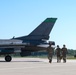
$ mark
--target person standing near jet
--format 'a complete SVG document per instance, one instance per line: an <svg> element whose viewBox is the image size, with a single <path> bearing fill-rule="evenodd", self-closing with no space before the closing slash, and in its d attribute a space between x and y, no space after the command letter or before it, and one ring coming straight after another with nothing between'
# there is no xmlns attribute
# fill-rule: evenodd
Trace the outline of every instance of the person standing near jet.
<svg viewBox="0 0 76 75"><path fill-rule="evenodd" d="M58 44L56 50L57 59L57 63L62 61L61 60L61 58L60 60L61 54L61 50Z"/></svg>
<svg viewBox="0 0 76 75"><path fill-rule="evenodd" d="M50 64L52 61L52 60L54 49L50 43L49 42L49 47L47 49L49 62Z"/></svg>
<svg viewBox="0 0 76 75"><path fill-rule="evenodd" d="M67 50L66 45L63 45L63 48L60 50L62 50L62 54L63 62L66 63L66 58Z"/></svg>

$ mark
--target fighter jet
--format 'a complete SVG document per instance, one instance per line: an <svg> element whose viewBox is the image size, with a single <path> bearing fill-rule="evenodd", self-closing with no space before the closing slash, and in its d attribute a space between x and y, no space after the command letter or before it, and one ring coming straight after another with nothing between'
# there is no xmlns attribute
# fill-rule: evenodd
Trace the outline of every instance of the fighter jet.
<svg viewBox="0 0 76 75"><path fill-rule="evenodd" d="M49 45L50 42L52 45L55 45L55 42L53 41L48 41L50 37L49 36L50 33L57 19L58 18L46 18L41 24L28 35L27 36L15 37L14 37L11 39L6 40L8 39L0 39L0 55L4 55L5 56L5 60L6 62L10 62L12 59L11 54L18 52L20 52L20 55L23 56L27 56L31 55L31 52L34 52L42 50L46 50Z"/></svg>

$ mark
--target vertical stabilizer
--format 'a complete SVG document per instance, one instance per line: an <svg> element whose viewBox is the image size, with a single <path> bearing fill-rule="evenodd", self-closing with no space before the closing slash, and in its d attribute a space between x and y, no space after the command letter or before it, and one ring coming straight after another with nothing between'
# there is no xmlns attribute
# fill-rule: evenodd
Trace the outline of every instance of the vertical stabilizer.
<svg viewBox="0 0 76 75"><path fill-rule="evenodd" d="M49 39L49 35L57 19L58 18L48 18L46 19L35 29L27 36L25 36L17 38L18 39L25 40L23 39L32 40L42 40L43 39L48 40Z"/></svg>
<svg viewBox="0 0 76 75"><path fill-rule="evenodd" d="M28 35L31 36L42 36L40 37L44 39L48 37L49 37L49 35L57 19L58 18L48 18L46 19L34 30Z"/></svg>

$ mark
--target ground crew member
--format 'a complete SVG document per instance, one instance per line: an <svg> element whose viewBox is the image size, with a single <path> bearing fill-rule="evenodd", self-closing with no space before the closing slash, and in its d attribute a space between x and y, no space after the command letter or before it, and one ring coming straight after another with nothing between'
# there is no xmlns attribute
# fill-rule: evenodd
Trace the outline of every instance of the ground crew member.
<svg viewBox="0 0 76 75"><path fill-rule="evenodd" d="M67 49L65 45L63 45L62 52L62 54L63 62L66 63L66 59Z"/></svg>
<svg viewBox="0 0 76 75"><path fill-rule="evenodd" d="M54 49L50 43L49 42L49 47L47 49L49 62L50 64L52 62L52 58L54 50Z"/></svg>
<svg viewBox="0 0 76 75"><path fill-rule="evenodd" d="M61 50L58 44L56 50L57 59L57 63L60 62L61 62Z"/></svg>

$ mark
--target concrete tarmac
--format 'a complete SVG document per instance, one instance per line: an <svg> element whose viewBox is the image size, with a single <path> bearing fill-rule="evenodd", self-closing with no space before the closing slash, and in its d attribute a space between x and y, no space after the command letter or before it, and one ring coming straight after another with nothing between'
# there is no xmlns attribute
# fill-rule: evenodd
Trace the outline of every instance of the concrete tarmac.
<svg viewBox="0 0 76 75"><path fill-rule="evenodd" d="M48 64L48 59L36 58L12 58L14 59L10 62L4 62L4 59L2 58L0 58L0 75L76 75L76 60L67 60L66 64L65 62L64 64L62 60L61 63L57 63L56 61L58 60L54 59L53 58L53 62L50 64L49 62Z"/></svg>

